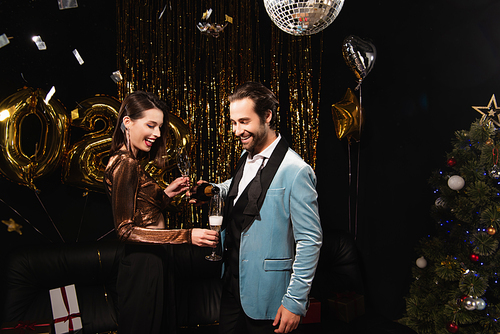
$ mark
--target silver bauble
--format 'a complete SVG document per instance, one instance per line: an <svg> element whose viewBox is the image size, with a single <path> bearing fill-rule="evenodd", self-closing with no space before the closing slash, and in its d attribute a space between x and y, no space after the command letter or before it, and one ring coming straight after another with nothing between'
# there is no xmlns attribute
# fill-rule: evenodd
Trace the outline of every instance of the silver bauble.
<svg viewBox="0 0 500 334"><path fill-rule="evenodd" d="M465 181L461 176L457 175L452 175L448 180L448 186L453 190L457 190L457 191L463 188L465 184Z"/></svg>
<svg viewBox="0 0 500 334"><path fill-rule="evenodd" d="M477 298L476 301L476 309L479 310L483 310L486 306L486 302L481 298Z"/></svg>
<svg viewBox="0 0 500 334"><path fill-rule="evenodd" d="M493 178L494 179L499 179L500 177L500 168L499 166L495 164L489 172L489 176Z"/></svg>
<svg viewBox="0 0 500 334"><path fill-rule="evenodd" d="M427 266L427 262L425 258L423 257L425 256L422 256L416 260L416 264L418 267L422 269L426 267Z"/></svg>
<svg viewBox="0 0 500 334"><path fill-rule="evenodd" d="M471 297L468 297L464 299L463 304L464 308L467 310L471 311L476 309L476 299L475 299Z"/></svg>

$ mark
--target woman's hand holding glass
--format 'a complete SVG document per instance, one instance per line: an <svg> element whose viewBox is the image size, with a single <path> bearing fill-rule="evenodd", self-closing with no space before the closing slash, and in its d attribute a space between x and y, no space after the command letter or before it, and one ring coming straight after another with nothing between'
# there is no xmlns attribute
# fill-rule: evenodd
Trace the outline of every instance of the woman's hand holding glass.
<svg viewBox="0 0 500 334"><path fill-rule="evenodd" d="M188 190L190 186L190 182L189 177L184 176L182 177L176 178L175 180L170 183L164 191L166 195L172 198L177 195Z"/></svg>

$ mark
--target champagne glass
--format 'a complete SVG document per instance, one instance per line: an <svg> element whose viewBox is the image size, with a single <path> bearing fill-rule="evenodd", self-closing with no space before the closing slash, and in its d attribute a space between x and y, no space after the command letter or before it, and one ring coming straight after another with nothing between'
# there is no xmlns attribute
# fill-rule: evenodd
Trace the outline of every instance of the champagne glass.
<svg viewBox="0 0 500 334"><path fill-rule="evenodd" d="M190 161L188 154L187 156L186 148L184 147L177 147L176 150L176 158L177 166L180 172L182 177L189 177L191 164ZM186 197L189 198L189 197L186 193ZM189 183L190 185L190 180Z"/></svg>
<svg viewBox="0 0 500 334"><path fill-rule="evenodd" d="M190 169L191 166L189 156L187 155L186 148L184 147L178 147L176 150L176 159L178 168L181 174L181 176L188 177L189 177Z"/></svg>
<svg viewBox="0 0 500 334"><path fill-rule="evenodd" d="M220 233L221 228L223 219L223 202L222 198L219 194L215 194L210 200L209 207L209 212L208 216L210 229L216 231ZM204 258L210 261L218 261L223 258L219 255L215 254L217 248L213 248L212 253Z"/></svg>

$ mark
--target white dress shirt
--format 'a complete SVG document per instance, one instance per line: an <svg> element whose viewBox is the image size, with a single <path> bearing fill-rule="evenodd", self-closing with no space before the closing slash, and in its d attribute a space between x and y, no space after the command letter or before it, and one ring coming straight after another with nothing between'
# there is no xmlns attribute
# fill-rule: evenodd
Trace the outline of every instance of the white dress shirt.
<svg viewBox="0 0 500 334"><path fill-rule="evenodd" d="M266 149L250 158L250 155L247 156L246 162L244 166L243 174L238 186L238 193L234 201L235 204L236 202L249 183L252 181L263 162L264 163L263 167L266 165L269 159L277 145L281 137L282 136L278 133L276 138ZM265 158L264 162L261 161Z"/></svg>

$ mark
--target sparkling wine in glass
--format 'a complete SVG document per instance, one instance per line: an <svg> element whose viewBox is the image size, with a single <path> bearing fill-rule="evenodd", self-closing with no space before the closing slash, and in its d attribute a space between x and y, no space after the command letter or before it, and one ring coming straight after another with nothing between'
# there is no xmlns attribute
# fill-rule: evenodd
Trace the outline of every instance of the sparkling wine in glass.
<svg viewBox="0 0 500 334"><path fill-rule="evenodd" d="M209 212L208 216L210 229L216 231L220 233L221 228L223 219L223 202L222 198L219 194L215 194L210 200L209 207ZM212 253L204 258L210 261L218 261L223 258L219 255L215 254L216 252L216 248L213 248Z"/></svg>

